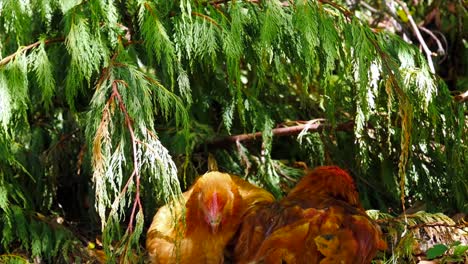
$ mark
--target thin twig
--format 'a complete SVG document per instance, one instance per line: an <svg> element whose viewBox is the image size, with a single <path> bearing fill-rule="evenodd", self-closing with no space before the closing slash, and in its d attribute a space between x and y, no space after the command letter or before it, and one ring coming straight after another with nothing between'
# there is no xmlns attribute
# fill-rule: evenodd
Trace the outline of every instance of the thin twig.
<svg viewBox="0 0 468 264"><path fill-rule="evenodd" d="M226 3L230 1L231 0L215 0L217 1L205 2L204 1L203 5L210 5L217 6L217 5Z"/></svg>
<svg viewBox="0 0 468 264"><path fill-rule="evenodd" d="M12 60L18 55L21 53L29 50L40 45L43 42L41 41L37 41L37 42L21 48L19 50L12 54L6 57L0 61L0 67L1 67L7 64ZM59 38L57 38L46 40L45 39L44 44L49 44L58 42L62 42L66 39L62 37Z"/></svg>
<svg viewBox="0 0 468 264"><path fill-rule="evenodd" d="M96 84L96 90L97 90L101 87L102 83L108 79L110 75L110 71L111 69L114 65L115 59L117 58L118 54L118 52L115 52L112 56L111 58L108 66L103 68L101 72L101 74Z"/></svg>
<svg viewBox="0 0 468 264"><path fill-rule="evenodd" d="M408 18L408 19L415 34L423 49L426 54L428 62L428 63L431 73L435 74L435 70L432 59L432 53L425 42L425 41L420 32L417 25L414 20L410 12L407 7L406 3L403 2L399 0L395 0L402 8Z"/></svg>
<svg viewBox="0 0 468 264"><path fill-rule="evenodd" d="M381 11L376 9L367 3L363 1L361 1L358 3L370 11L374 13L380 14L384 13Z"/></svg>
<svg viewBox="0 0 468 264"><path fill-rule="evenodd" d="M344 7L331 1L327 0L319 0L317 1L323 4L328 4L340 10L345 16L350 17L354 14L351 12ZM230 2L236 2L232 0L214 0L216 1L206 2L202 4L205 5L210 5L217 6L221 4L226 4ZM285 2L281 2L281 6L286 7L293 6L292 1L283 1ZM263 1L257 0L249 0L245 1L254 4L259 4Z"/></svg>
<svg viewBox="0 0 468 264"><path fill-rule="evenodd" d="M112 84L112 88L113 92L110 98L116 98L119 102L119 107L125 117L125 122L129 131L132 143L133 157L133 164L134 168L132 173L128 181L132 181L135 176L136 188L135 199L130 217L129 223L127 229L130 233L133 232L133 219L134 221L137 205L139 210L139 211L143 211L140 199L140 179L139 166L137 152L137 148L136 146L137 142L132 125L132 122L126 108L122 98L118 90L117 85L118 83L122 83L127 84L122 81L116 79ZM125 185L128 186L128 184Z"/></svg>
<svg viewBox="0 0 468 264"><path fill-rule="evenodd" d="M68 133L61 136L59 140L55 143L48 149L45 151L46 155L48 155L54 150L60 146L69 139L73 137L79 130L81 129L77 128L76 129Z"/></svg>
<svg viewBox="0 0 468 264"><path fill-rule="evenodd" d="M331 129L333 128L330 124L317 123L313 124L308 124L286 127L276 128L272 130L273 136L283 136L296 135L305 129L309 132L317 132L321 131L325 129ZM243 134L233 136L229 136L216 139L208 143L208 145L215 146L221 146L229 144L232 144L243 141L250 141L260 139L262 138L262 132L255 132L257 133ZM338 124L335 128L335 130L340 131L348 131L353 129L354 123L353 121L349 121L344 123Z"/></svg>
<svg viewBox="0 0 468 264"><path fill-rule="evenodd" d="M196 12L192 12L191 14L195 16L199 17L207 21L215 26L219 29L221 30L222 28L214 19L206 15Z"/></svg>
<svg viewBox="0 0 468 264"><path fill-rule="evenodd" d="M349 19L351 19L354 15L354 14L343 6L331 1L325 0L318 0L323 4L327 4L333 7L341 12Z"/></svg>
<svg viewBox="0 0 468 264"><path fill-rule="evenodd" d="M438 54L441 55L445 55L446 52L445 51L444 47L442 45L441 41L437 38L433 32L426 28L422 26L418 26L419 30L420 29L429 35L432 39L436 41L438 48Z"/></svg>

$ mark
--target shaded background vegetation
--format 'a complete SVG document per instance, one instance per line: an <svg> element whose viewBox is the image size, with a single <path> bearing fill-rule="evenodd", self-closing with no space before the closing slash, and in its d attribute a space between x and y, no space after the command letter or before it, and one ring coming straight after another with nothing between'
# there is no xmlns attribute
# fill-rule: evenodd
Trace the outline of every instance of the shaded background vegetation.
<svg viewBox="0 0 468 264"><path fill-rule="evenodd" d="M89 257L98 236L109 256L139 256L139 246L144 237L144 228L157 208L187 188L196 176L206 171L208 154L214 154L221 170L241 175L267 189L279 197L301 177L303 168L334 163L350 171L357 183L364 207L381 210L374 217L383 219L417 211L442 212L450 216L468 211L466 95L468 62L466 37L467 7L462 1L177 1L36 0L25 1L3 0L0 4L0 176L1 257L20 260L35 258L47 262ZM419 212L414 222L453 222L448 218ZM399 240L394 245L403 251L411 247L411 242ZM263 133L244 140L232 137L259 131ZM390 230L406 230L404 225Z"/></svg>

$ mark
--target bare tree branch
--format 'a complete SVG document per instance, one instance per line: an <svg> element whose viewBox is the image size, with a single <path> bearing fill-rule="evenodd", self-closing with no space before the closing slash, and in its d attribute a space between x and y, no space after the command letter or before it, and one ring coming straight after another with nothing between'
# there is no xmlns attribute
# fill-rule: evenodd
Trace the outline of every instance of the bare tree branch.
<svg viewBox="0 0 468 264"><path fill-rule="evenodd" d="M434 33L430 30L422 26L418 26L419 30L420 29L429 35L436 43L438 47L438 51L439 55L445 55L446 53L446 52L441 42Z"/></svg>
<svg viewBox="0 0 468 264"><path fill-rule="evenodd" d="M285 136L296 135L305 129L309 132L319 132L325 130L329 130L334 129L338 131L352 131L354 126L354 121L349 121L344 123L339 124L335 127L333 127L329 124L318 123L312 124L306 124L288 127L275 128L272 132L274 136ZM213 146L217 146L221 147L243 141L251 141L261 139L262 135L262 132L255 132L257 133L243 134L237 135L218 138L208 143L208 145Z"/></svg>
<svg viewBox="0 0 468 264"><path fill-rule="evenodd" d="M412 28L426 55L428 62L429 67L431 71L431 73L435 73L435 70L432 59L432 53L430 49L428 47L418 28L418 26L415 22L410 12L407 7L406 3L403 2L399 0L395 0L402 8L408 18L409 21Z"/></svg>

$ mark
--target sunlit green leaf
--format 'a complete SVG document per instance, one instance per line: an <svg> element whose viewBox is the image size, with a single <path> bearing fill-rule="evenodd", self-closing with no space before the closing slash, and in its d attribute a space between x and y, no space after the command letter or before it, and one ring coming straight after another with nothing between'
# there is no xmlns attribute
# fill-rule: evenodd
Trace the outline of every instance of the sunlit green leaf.
<svg viewBox="0 0 468 264"><path fill-rule="evenodd" d="M449 248L445 245L441 244L436 244L438 245L435 245L431 248L428 249L426 253L428 259L434 259L439 257L445 254L445 253L448 249Z"/></svg>

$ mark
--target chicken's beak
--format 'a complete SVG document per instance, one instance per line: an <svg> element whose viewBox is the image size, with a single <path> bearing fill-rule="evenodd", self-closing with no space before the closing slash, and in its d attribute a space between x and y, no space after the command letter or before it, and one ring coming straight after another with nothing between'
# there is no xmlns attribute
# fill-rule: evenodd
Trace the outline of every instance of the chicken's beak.
<svg viewBox="0 0 468 264"><path fill-rule="evenodd" d="M222 221L223 215L223 210L224 204L222 204L218 194L219 193L215 192L213 194L209 196L209 198L204 204L205 221L208 223L211 228L211 230L212 234L213 234L217 233Z"/></svg>
<svg viewBox="0 0 468 264"><path fill-rule="evenodd" d="M209 223L211 228L211 232L214 234L216 234L218 231L219 227L221 223L221 216L217 215L219 216L215 216L211 218L210 217Z"/></svg>

